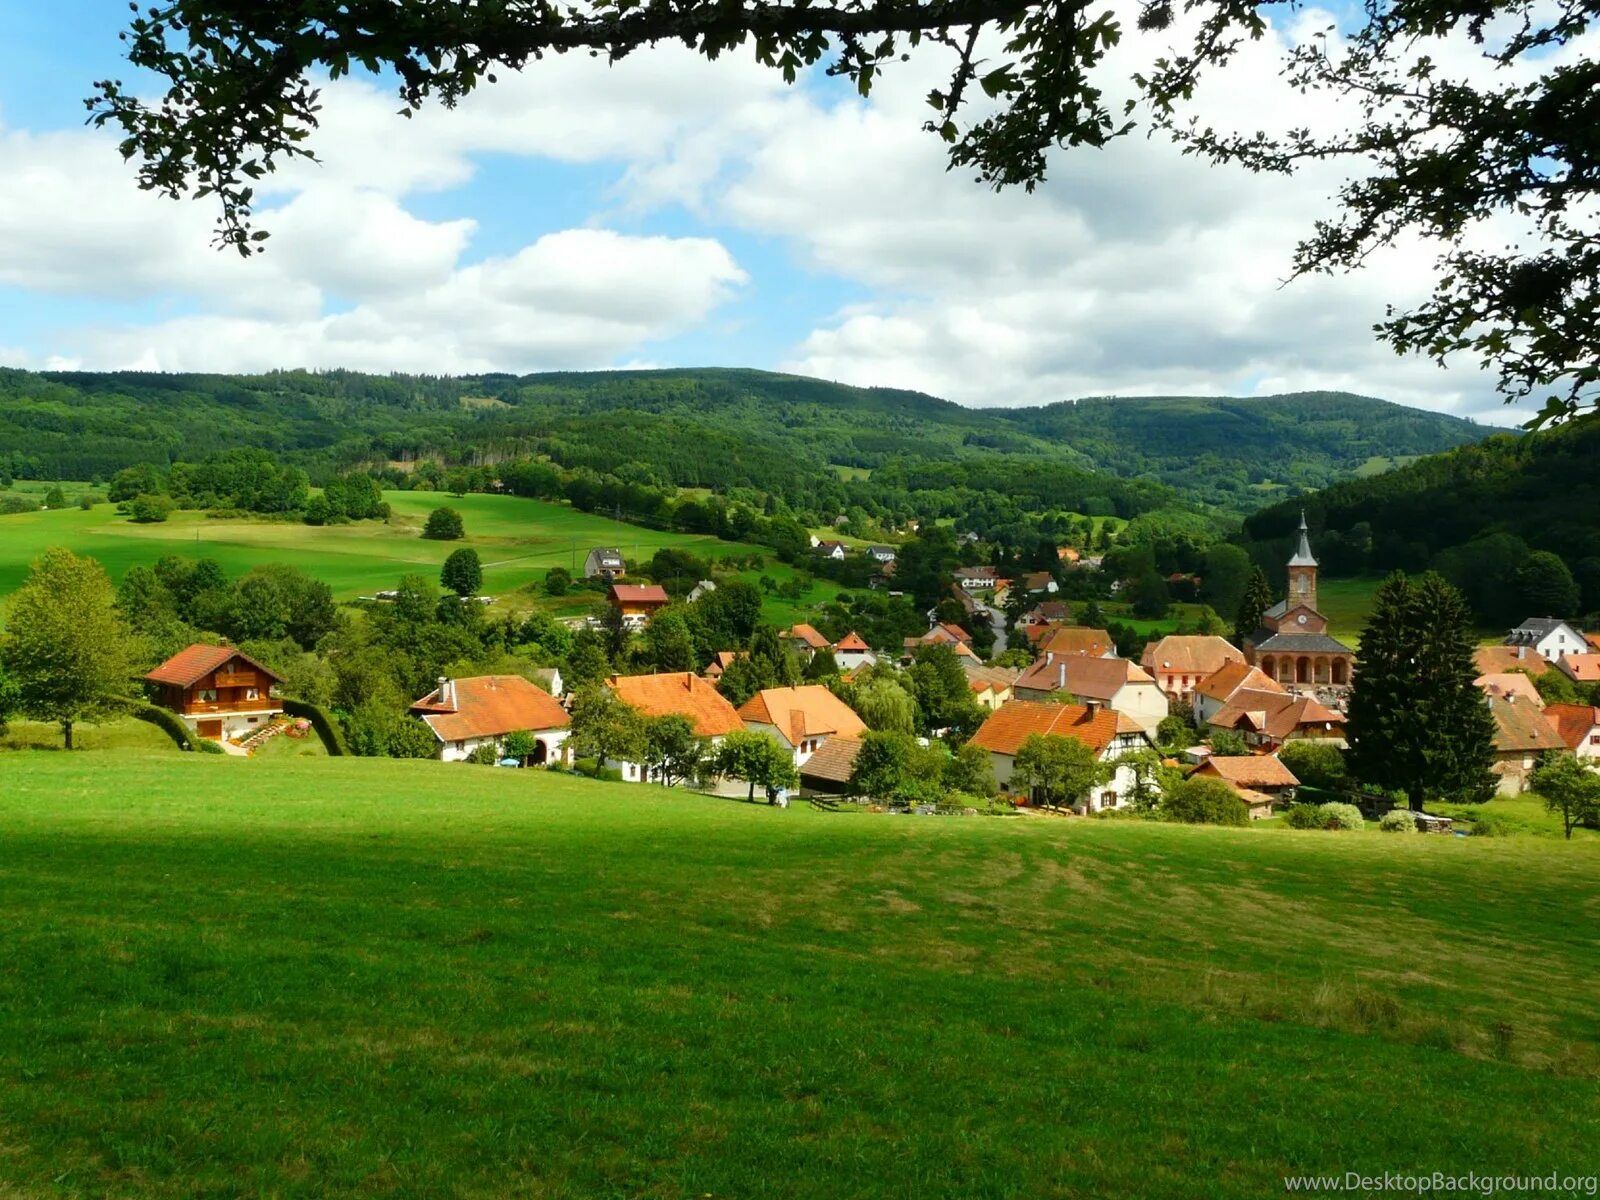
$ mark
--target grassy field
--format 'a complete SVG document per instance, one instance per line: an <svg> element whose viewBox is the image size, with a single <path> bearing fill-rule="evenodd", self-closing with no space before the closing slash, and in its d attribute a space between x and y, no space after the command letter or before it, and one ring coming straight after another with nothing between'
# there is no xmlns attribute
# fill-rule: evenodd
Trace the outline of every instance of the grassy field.
<svg viewBox="0 0 1600 1200"><path fill-rule="evenodd" d="M785 810L525 772L413 762L40 753L6 756L1 796L0 1196L234 1197L1253 1197L1281 1193L1283 1174L1390 1170L1589 1171L1600 1127L1600 1063L1593 1012L1600 840L1460 839L1185 828L1089 820L895 818Z"/></svg>

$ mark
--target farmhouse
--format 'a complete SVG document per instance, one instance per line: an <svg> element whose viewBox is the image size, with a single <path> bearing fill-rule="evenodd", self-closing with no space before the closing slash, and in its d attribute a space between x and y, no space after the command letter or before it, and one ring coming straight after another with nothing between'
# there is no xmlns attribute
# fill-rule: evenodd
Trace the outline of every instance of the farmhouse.
<svg viewBox="0 0 1600 1200"><path fill-rule="evenodd" d="M1024 613L1020 619L1022 624L1032 626L1043 626L1053 624L1065 624L1070 622L1072 615L1070 606L1066 601L1052 600L1038 602Z"/></svg>
<svg viewBox="0 0 1600 1200"><path fill-rule="evenodd" d="M1094 702L1131 718L1146 732L1152 732L1169 713L1169 700L1150 675L1132 660L1046 653L1016 680L1013 691L1017 700L1045 700L1063 695L1087 702Z"/></svg>
<svg viewBox="0 0 1600 1200"><path fill-rule="evenodd" d="M1047 703L1017 700L1003 706L986 720L970 741L988 752L997 784L1004 790L1012 784L1017 754L1031 735L1069 737L1088 745L1102 763L1111 763L1128 752L1150 746L1149 738L1135 722L1097 704L1081 705ZM1124 806L1137 780L1128 766L1117 766L1110 780L1075 805L1081 811L1096 811Z"/></svg>
<svg viewBox="0 0 1600 1200"><path fill-rule="evenodd" d="M1353 671L1355 652L1327 633L1328 621L1317 608L1317 585L1318 563L1311 551L1305 518L1302 512L1297 549L1288 562L1288 598L1265 610L1261 628L1244 640L1245 658L1290 690L1312 690L1320 688L1339 695L1348 689Z"/></svg>
<svg viewBox="0 0 1600 1200"><path fill-rule="evenodd" d="M695 586L687 595L687 602L692 603L717 590L717 585L714 580L702 579L697 582Z"/></svg>
<svg viewBox="0 0 1600 1200"><path fill-rule="evenodd" d="M866 727L857 714L825 687L818 685L805 685L797 687L769 688L759 692L737 711L746 728L771 736L792 752L797 767L802 766L834 736L857 737L866 732Z"/></svg>
<svg viewBox="0 0 1600 1200"><path fill-rule="evenodd" d="M1036 571L1023 575L1021 585L1028 594L1054 594L1060 589L1049 571Z"/></svg>
<svg viewBox="0 0 1600 1200"><path fill-rule="evenodd" d="M144 676L145 681L155 686L155 702L178 715L188 729L198 737L217 741L244 736L266 726L283 711L282 704L272 697L272 688L282 681L274 672L233 647L194 644L179 652Z"/></svg>
<svg viewBox="0 0 1600 1200"><path fill-rule="evenodd" d="M1522 624L1508 632L1505 642L1507 646L1528 647L1549 662L1555 663L1567 655L1583 653L1589 650L1584 634L1575 627L1556 617L1527 618Z"/></svg>
<svg viewBox="0 0 1600 1200"><path fill-rule="evenodd" d="M1345 718L1342 714L1320 703L1314 697L1293 695L1282 690L1264 691L1241 689L1207 722L1211 729L1237 731L1250 746L1272 751L1292 740L1326 740L1343 747L1345 740Z"/></svg>
<svg viewBox="0 0 1600 1200"><path fill-rule="evenodd" d="M1589 705L1565 704L1552 704L1544 707L1543 714L1574 756L1591 763L1600 759L1600 709Z"/></svg>
<svg viewBox="0 0 1600 1200"><path fill-rule="evenodd" d="M1242 689L1267 692L1283 692L1283 688L1258 669L1241 660L1228 663L1202 680L1193 690L1193 717L1197 725L1205 725Z"/></svg>
<svg viewBox="0 0 1600 1200"><path fill-rule="evenodd" d="M643 585L613 584L609 593L609 601L613 608L620 612L623 626L632 630L643 627L655 613L670 604L670 597L660 585Z"/></svg>
<svg viewBox="0 0 1600 1200"><path fill-rule="evenodd" d="M1495 761L1490 770L1499 778L1498 791L1504 795L1519 795L1526 789L1529 777L1538 764L1539 756L1548 751L1567 749L1566 743L1539 708L1528 703L1511 699L1502 700L1489 698L1488 703L1495 726L1494 738Z"/></svg>
<svg viewBox="0 0 1600 1200"><path fill-rule="evenodd" d="M1116 658L1117 654L1115 643L1107 631L1084 626L1054 626L1028 627L1024 633L1040 654L1075 655L1102 658Z"/></svg>
<svg viewBox="0 0 1600 1200"><path fill-rule="evenodd" d="M935 626L928 633L917 638L904 638L904 658L909 661L922 646L937 645L949 645L959 658L979 662L977 654L970 647L971 635L959 627L944 622Z"/></svg>
<svg viewBox="0 0 1600 1200"><path fill-rule="evenodd" d="M624 577L626 572L624 559L620 551L614 548L597 548L589 551L586 557L584 567L584 577L591 579L599 578L609 581Z"/></svg>
<svg viewBox="0 0 1600 1200"><path fill-rule="evenodd" d="M1217 636L1185 635L1169 635L1145 647L1140 663L1174 704L1190 705L1194 691L1201 681L1214 674L1227 664L1245 661L1245 655L1224 639Z"/></svg>
<svg viewBox="0 0 1600 1200"><path fill-rule="evenodd" d="M1247 756L1211 756L1191 773L1191 777L1218 778L1237 794L1247 805L1252 820L1270 817L1275 805L1285 804L1291 800L1299 781L1279 759L1270 755L1251 755Z"/></svg>
<svg viewBox="0 0 1600 1200"><path fill-rule="evenodd" d="M624 703L646 717L681 716L689 721L696 735L714 746L727 734L744 727L736 710L713 684L689 672L677 672L635 676L613 675L606 680L606 686ZM649 782L653 780L641 764L609 759L605 765L619 769L626 782Z"/></svg>
<svg viewBox="0 0 1600 1200"><path fill-rule="evenodd" d="M457 679L441 677L435 690L413 704L410 711L424 721L440 744L439 757L445 762L465 760L483 745L499 749L508 734L522 732L533 734L537 747L531 760L537 764L562 761L570 723L566 712L552 696L520 675L492 675Z"/></svg>
<svg viewBox="0 0 1600 1200"><path fill-rule="evenodd" d="M954 573L957 585L968 591L993 590L1000 581L997 569L991 566L974 566L972 567L957 567Z"/></svg>
<svg viewBox="0 0 1600 1200"><path fill-rule="evenodd" d="M880 565L895 562L897 557L895 550L889 546L879 545L868 546L866 553L868 558Z"/></svg>
<svg viewBox="0 0 1600 1200"><path fill-rule="evenodd" d="M713 656L705 671L705 678L713 683L719 680L730 665L736 660L746 656L748 652L743 650L718 651Z"/></svg>

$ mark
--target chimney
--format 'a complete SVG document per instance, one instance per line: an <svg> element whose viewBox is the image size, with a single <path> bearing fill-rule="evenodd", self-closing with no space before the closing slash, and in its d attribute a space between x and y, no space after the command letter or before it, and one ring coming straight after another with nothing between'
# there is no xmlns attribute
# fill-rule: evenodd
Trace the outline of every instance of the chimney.
<svg viewBox="0 0 1600 1200"><path fill-rule="evenodd" d="M451 698L451 682L448 677L440 676L437 680L437 702L442 706L453 707L453 702Z"/></svg>
<svg viewBox="0 0 1600 1200"><path fill-rule="evenodd" d="M1093 719L1098 713L1101 706L1099 699L1089 698L1085 698L1085 705L1089 719Z"/></svg>
<svg viewBox="0 0 1600 1200"><path fill-rule="evenodd" d="M1065 662L1058 664L1058 690L1065 690Z"/></svg>

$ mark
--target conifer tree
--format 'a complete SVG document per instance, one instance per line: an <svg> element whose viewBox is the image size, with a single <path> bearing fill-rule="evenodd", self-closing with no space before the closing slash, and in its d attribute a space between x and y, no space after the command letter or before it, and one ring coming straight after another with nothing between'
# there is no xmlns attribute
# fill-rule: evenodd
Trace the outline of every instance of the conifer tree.
<svg viewBox="0 0 1600 1200"><path fill-rule="evenodd" d="M1493 720L1474 681L1476 674L1468 609L1460 592L1431 571L1414 581L1397 571L1378 589L1358 654L1349 711L1351 773L1365 783L1405 793L1413 810L1421 811L1428 795L1483 801L1493 793Z"/></svg>
<svg viewBox="0 0 1600 1200"><path fill-rule="evenodd" d="M1234 640L1241 643L1256 632L1261 626L1264 614L1274 601L1270 582L1260 567L1256 566L1251 573L1245 586L1244 594L1236 614L1234 629Z"/></svg>

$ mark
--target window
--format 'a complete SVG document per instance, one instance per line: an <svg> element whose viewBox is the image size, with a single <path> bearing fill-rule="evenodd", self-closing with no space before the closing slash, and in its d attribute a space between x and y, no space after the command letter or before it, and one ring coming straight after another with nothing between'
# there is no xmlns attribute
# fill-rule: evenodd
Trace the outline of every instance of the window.
<svg viewBox="0 0 1600 1200"><path fill-rule="evenodd" d="M246 694L245 698L248 700L260 700L260 693L257 687L252 686L246 688Z"/></svg>
<svg viewBox="0 0 1600 1200"><path fill-rule="evenodd" d="M198 690L198 698L201 702L208 703L215 703L217 699L217 691L213 688L204 688Z"/></svg>
<svg viewBox="0 0 1600 1200"><path fill-rule="evenodd" d="M1117 795L1115 791L1106 791L1101 794L1100 805L1102 809L1115 807L1117 803Z"/></svg>

